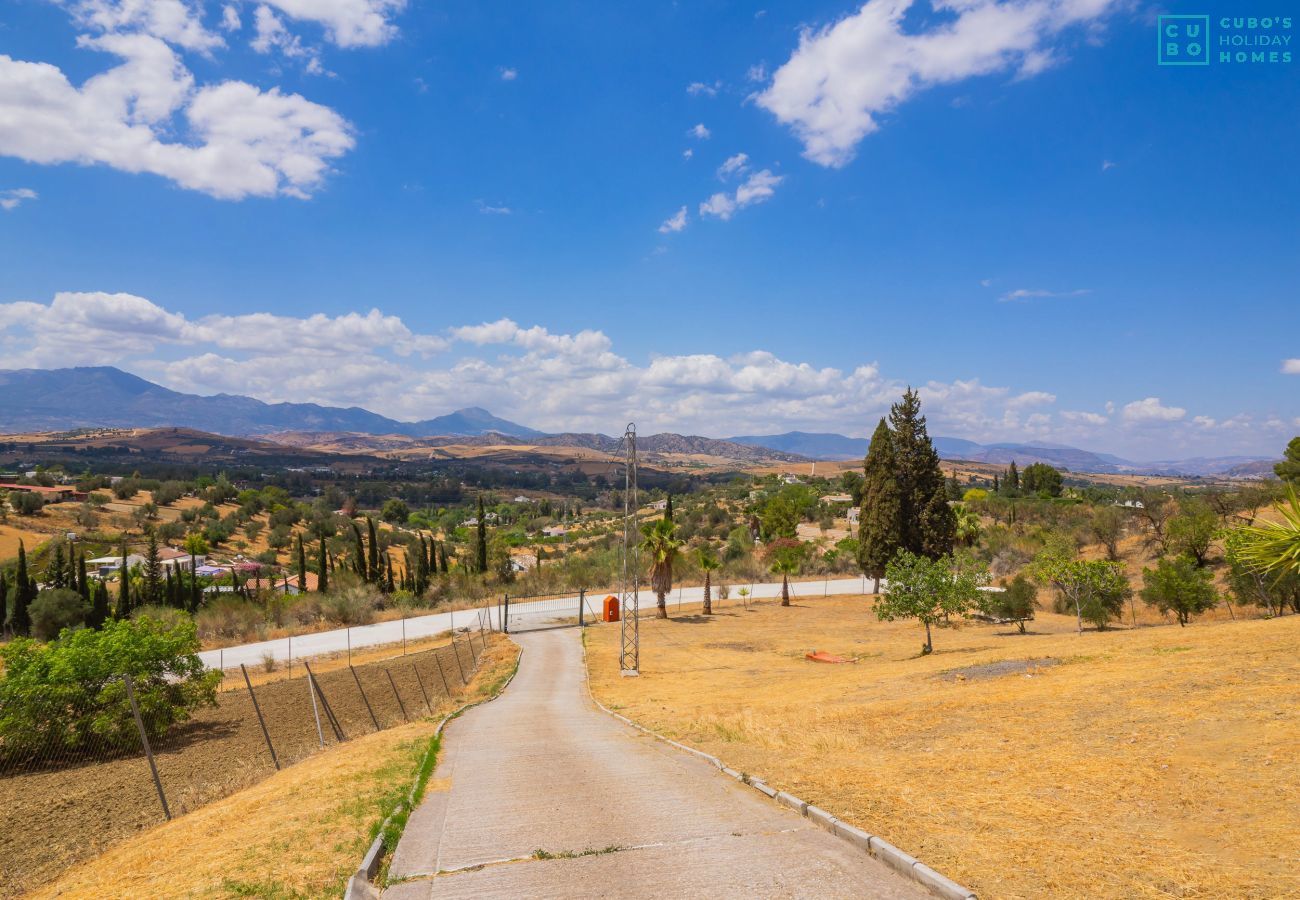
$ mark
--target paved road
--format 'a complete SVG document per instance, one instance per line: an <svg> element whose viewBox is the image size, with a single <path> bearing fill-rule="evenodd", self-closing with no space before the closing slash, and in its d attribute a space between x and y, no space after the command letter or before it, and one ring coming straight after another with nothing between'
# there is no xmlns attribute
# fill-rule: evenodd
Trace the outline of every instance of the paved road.
<svg viewBox="0 0 1300 900"><path fill-rule="evenodd" d="M569 629L537 632L516 637L524 649L518 674L503 696L450 723L427 797L412 815L391 864L391 879L408 879L384 891L384 900L419 900L448 897L790 898L922 898L930 895L860 851L695 758L628 727L597 709L587 696L578 631ZM540 849L555 858L535 858Z"/></svg>
<svg viewBox="0 0 1300 900"><path fill-rule="evenodd" d="M324 654L384 644L394 644L403 640L403 621L398 620L347 629L337 629L282 639L245 644L199 653L204 664L212 668L234 668L242 664L252 666L262 663L268 654L280 663ZM478 627L480 609L472 609L405 619L405 639L412 640L437 635L455 628ZM866 579L856 577L791 584L791 591L797 596L843 595L863 593L869 584ZM576 614L578 597L574 596L535 602L523 601L511 603L511 614L541 613L567 600L572 604L568 617ZM672 593L668 601L670 609L677 603L697 603L702 601L703 587L688 587ZM772 598L780 595L781 583L750 585L752 598ZM599 608L599 595L594 591L587 597L588 615L595 615ZM643 589L640 596L643 609L654 604L654 595ZM729 603L738 602L736 591L745 585L733 585ZM489 608L496 626L496 608L495 602Z"/></svg>

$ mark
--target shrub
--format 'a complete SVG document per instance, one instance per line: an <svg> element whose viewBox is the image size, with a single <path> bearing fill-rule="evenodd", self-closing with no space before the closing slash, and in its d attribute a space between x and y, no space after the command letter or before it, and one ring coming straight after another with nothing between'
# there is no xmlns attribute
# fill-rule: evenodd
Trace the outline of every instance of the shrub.
<svg viewBox="0 0 1300 900"><path fill-rule="evenodd" d="M149 736L159 737L201 705L215 705L215 692L222 674L206 670L197 656L198 641L193 623L181 620L171 627L147 617L135 620L106 622L102 630L81 629L63 632L57 640L46 644L20 637L0 649L5 671L0 680L0 757L29 758L48 751L83 751L93 742L120 750L138 746L138 734L122 674L131 673L137 702Z"/></svg>
<svg viewBox="0 0 1300 900"><path fill-rule="evenodd" d="M995 618L1015 622L1021 635L1027 632L1025 622L1033 619L1036 606L1037 587L1022 574L1018 574L1002 592L981 592L979 600L982 612Z"/></svg>
<svg viewBox="0 0 1300 900"><path fill-rule="evenodd" d="M8 498L16 513L23 516L33 516L42 510L44 503L43 499L38 493L25 491L9 491Z"/></svg>
<svg viewBox="0 0 1300 900"><path fill-rule="evenodd" d="M219 638L250 639L256 635L258 630L264 623L264 616L262 610L254 604L237 596L227 594L218 596L204 605L195 618L198 634L205 639Z"/></svg>
<svg viewBox="0 0 1300 900"><path fill-rule="evenodd" d="M378 603L377 592L367 585L356 585L326 595L321 601L321 611L326 619L344 626L363 625L372 622Z"/></svg>
<svg viewBox="0 0 1300 900"><path fill-rule="evenodd" d="M75 627L83 624L89 609L83 598L75 591L64 588L42 590L29 608L33 635L40 640L52 640L65 628Z"/></svg>

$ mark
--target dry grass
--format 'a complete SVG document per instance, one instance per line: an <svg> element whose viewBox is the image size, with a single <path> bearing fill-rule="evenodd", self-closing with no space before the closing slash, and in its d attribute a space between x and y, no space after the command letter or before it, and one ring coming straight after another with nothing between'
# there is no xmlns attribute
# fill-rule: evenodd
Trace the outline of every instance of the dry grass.
<svg viewBox="0 0 1300 900"><path fill-rule="evenodd" d="M1005 626L972 625L936 631L934 656L917 657L923 634L915 623L879 623L865 598L807 599L788 609L765 600L746 611L729 602L713 620L645 621L641 630L643 678L623 680L616 671L617 629L589 629L592 687L601 700L649 727L719 756L731 766L762 777L894 843L989 898L1050 896L1246 898L1300 896L1300 773L1294 758L1300 735L1300 617L1076 634L1072 618L1042 613L1026 637ZM813 648L859 660L843 666L807 662L803 654ZM1058 660L997 675L990 662Z"/></svg>
<svg viewBox="0 0 1300 900"><path fill-rule="evenodd" d="M284 770L254 786L142 834L73 869L31 896L78 898L124 897L291 898L339 897L377 829L383 799L407 791L440 715L453 709L449 702L431 718L353 740ZM517 647L505 639L492 642L467 695L455 701L456 705L493 695L517 662Z"/></svg>

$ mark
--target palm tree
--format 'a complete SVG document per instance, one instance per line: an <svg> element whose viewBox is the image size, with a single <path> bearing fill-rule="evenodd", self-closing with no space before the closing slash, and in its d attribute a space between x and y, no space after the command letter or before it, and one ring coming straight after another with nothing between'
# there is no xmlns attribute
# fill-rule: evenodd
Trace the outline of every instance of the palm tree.
<svg viewBox="0 0 1300 900"><path fill-rule="evenodd" d="M788 579L790 574L796 574L799 568L798 560L791 555L778 558L772 565L772 572L781 574L783 579L782 583L781 606L790 606L789 584Z"/></svg>
<svg viewBox="0 0 1300 900"><path fill-rule="evenodd" d="M1300 574L1300 497L1293 486L1288 488L1288 497L1276 504L1275 508L1282 516L1282 522L1267 522L1238 529L1245 539L1240 554L1244 560L1262 574L1283 575L1289 573Z"/></svg>
<svg viewBox="0 0 1300 900"><path fill-rule="evenodd" d="M721 564L719 560L707 546L698 549L698 563L700 568L704 573L705 579L703 597L703 615L712 615L711 594L711 573L719 568Z"/></svg>
<svg viewBox="0 0 1300 900"><path fill-rule="evenodd" d="M673 563L683 542L675 537L676 525L669 519L660 519L642 526L643 538L641 548L649 553L651 561L651 587L657 597L657 618L667 619L665 596L672 590Z"/></svg>

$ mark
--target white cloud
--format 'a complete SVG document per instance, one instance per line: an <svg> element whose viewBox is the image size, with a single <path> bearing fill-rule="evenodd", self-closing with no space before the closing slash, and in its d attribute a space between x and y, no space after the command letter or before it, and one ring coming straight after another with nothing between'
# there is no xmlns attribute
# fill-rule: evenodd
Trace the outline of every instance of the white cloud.
<svg viewBox="0 0 1300 900"><path fill-rule="evenodd" d="M1103 160L1101 167L1102 172L1108 171L1108 170L1117 166L1117 163L1110 160Z"/></svg>
<svg viewBox="0 0 1300 900"><path fill-rule="evenodd" d="M202 3L179 0L66 0L65 4L79 28L106 33L138 33L154 37L188 50L206 52L225 45L224 40L218 35L209 31L202 23Z"/></svg>
<svg viewBox="0 0 1300 900"><path fill-rule="evenodd" d="M843 166L851 160L859 141L879 128L881 118L927 87L1000 72L1018 71L1020 77L1030 77L1051 65L1057 52L1052 43L1067 27L1097 21L1123 0L931 0L935 13L920 29L903 27L915 0L868 0L857 12L827 26L803 31L798 48L776 72L767 88L755 96L757 103L794 131L804 144L804 156L824 166Z"/></svg>
<svg viewBox="0 0 1300 900"><path fill-rule="evenodd" d="M503 81L513 81L517 79L518 75L518 71L513 68L504 68L504 67L499 70L500 79Z"/></svg>
<svg viewBox="0 0 1300 900"><path fill-rule="evenodd" d="M757 63L749 67L746 74L747 80L753 82L761 82L767 80L767 72L765 63Z"/></svg>
<svg viewBox="0 0 1300 900"><path fill-rule="evenodd" d="M1107 424L1109 420L1108 416L1096 413L1085 411L1061 411L1060 416L1065 422L1094 426L1101 426Z"/></svg>
<svg viewBox="0 0 1300 900"><path fill-rule="evenodd" d="M390 19L405 8L407 0L264 0L291 19L316 24L324 28L327 39L339 47L373 47L385 44L396 35L397 29Z"/></svg>
<svg viewBox="0 0 1300 900"><path fill-rule="evenodd" d="M122 62L74 87L62 71L51 64L24 62L0 54L0 153L36 163L103 164L127 172L156 174L185 187L225 199L283 195L304 197L320 186L332 161L352 148L354 141L349 124L333 110L276 88L266 91L237 80L196 88L194 77L165 42L148 35L108 35L78 40L81 47L105 51L121 58Z"/></svg>
<svg viewBox="0 0 1300 900"><path fill-rule="evenodd" d="M694 154L694 149L688 148L683 151L683 158L688 160L692 158Z"/></svg>
<svg viewBox="0 0 1300 900"><path fill-rule="evenodd" d="M725 178L746 171L748 167L748 155L742 152L729 157L719 168L717 172L719 178Z"/></svg>
<svg viewBox="0 0 1300 900"><path fill-rule="evenodd" d="M17 188L15 189L0 190L0 209L11 211L15 209L25 201L38 199L39 194L30 188Z"/></svg>
<svg viewBox="0 0 1300 900"><path fill-rule="evenodd" d="M323 74L324 70L318 49L304 45L300 37L289 32L281 18L265 5L260 5L256 8L254 18L255 36L250 45L255 52L266 55L276 49L287 58L304 60L305 70L310 74Z"/></svg>
<svg viewBox="0 0 1300 900"><path fill-rule="evenodd" d="M1282 374L1300 375L1300 358L1292 358L1282 361L1281 370Z"/></svg>
<svg viewBox="0 0 1300 900"><path fill-rule="evenodd" d="M686 90L689 95L694 96L700 96L715 97L721 85L720 80L711 85L699 81L690 83Z"/></svg>
<svg viewBox="0 0 1300 900"><path fill-rule="evenodd" d="M1157 397L1149 397L1142 400L1130 402L1123 407L1122 414L1124 421L1137 424L1155 422L1171 422L1183 419L1186 415L1186 410L1182 408L1164 406Z"/></svg>
<svg viewBox="0 0 1300 900"><path fill-rule="evenodd" d="M659 226L658 231L663 234L680 232L686 227L688 219L687 206L682 206L676 213L667 219Z"/></svg>
<svg viewBox="0 0 1300 900"><path fill-rule="evenodd" d="M1053 291L1041 289L1015 289L999 297L1000 302L1026 301L1035 299L1054 298L1064 298L1084 296L1091 292L1087 289L1079 289L1068 291Z"/></svg>
<svg viewBox="0 0 1300 900"><path fill-rule="evenodd" d="M1200 415L1193 417L1192 422L1197 426L1204 428L1211 428L1215 427L1217 423L1215 419L1211 417Z"/></svg>
<svg viewBox="0 0 1300 900"><path fill-rule="evenodd" d="M979 283L982 287L989 288L992 284L992 279L985 278L987 279L981 279Z"/></svg>
<svg viewBox="0 0 1300 900"><path fill-rule="evenodd" d="M476 201L476 205L481 213L489 215L510 215L514 212L511 207L501 204L495 205L487 203L481 199Z"/></svg>
<svg viewBox="0 0 1300 900"><path fill-rule="evenodd" d="M729 220L735 212L748 206L767 201L774 193L775 187L784 180L784 176L776 176L768 168L750 174L748 179L738 187L734 194L723 192L716 193L699 205L699 215Z"/></svg>
<svg viewBox="0 0 1300 900"><path fill-rule="evenodd" d="M702 122L692 127L688 132L689 135L702 140L707 139L711 136L711 132Z"/></svg>
<svg viewBox="0 0 1300 900"><path fill-rule="evenodd" d="M226 3L222 9L222 29L228 32L236 32L242 29L242 24L239 7L232 3Z"/></svg>

